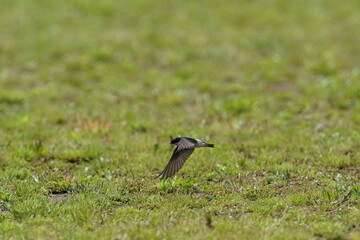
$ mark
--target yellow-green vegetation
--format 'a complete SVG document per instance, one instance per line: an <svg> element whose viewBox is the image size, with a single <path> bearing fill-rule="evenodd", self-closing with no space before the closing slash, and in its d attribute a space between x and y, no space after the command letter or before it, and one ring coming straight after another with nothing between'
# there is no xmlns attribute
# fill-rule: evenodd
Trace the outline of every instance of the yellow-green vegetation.
<svg viewBox="0 0 360 240"><path fill-rule="evenodd" d="M313 0L171 1L128 0L120 1L51 0L1 0L0 5L0 239L360 239L360 64L360 0ZM172 153L173 146L169 145L170 135L195 137L216 145L214 149L197 149L174 179L161 181L153 178L164 168Z"/></svg>

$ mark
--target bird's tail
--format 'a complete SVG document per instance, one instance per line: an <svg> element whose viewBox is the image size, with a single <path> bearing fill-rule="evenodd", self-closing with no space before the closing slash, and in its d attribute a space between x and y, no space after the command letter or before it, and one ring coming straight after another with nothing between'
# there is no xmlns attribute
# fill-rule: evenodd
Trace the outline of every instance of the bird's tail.
<svg viewBox="0 0 360 240"><path fill-rule="evenodd" d="M209 147L214 148L214 144L207 144L206 147Z"/></svg>

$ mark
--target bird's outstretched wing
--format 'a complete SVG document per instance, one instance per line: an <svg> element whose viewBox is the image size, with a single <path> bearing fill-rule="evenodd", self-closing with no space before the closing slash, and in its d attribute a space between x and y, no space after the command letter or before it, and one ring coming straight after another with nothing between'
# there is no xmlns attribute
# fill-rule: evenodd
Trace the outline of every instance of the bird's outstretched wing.
<svg viewBox="0 0 360 240"><path fill-rule="evenodd" d="M171 158L169 162L165 168L157 177L160 177L161 179L168 178L172 176L181 169L181 168L185 162L192 153L195 150L193 149L180 149L179 151L178 146L174 151Z"/></svg>

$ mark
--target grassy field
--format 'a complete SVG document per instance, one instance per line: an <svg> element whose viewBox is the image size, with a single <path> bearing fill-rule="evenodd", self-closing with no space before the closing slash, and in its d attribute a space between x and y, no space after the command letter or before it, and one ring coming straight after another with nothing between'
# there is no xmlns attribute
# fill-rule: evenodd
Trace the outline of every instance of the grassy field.
<svg viewBox="0 0 360 240"><path fill-rule="evenodd" d="M356 239L360 238L360 2L356 0L328 0L188 1L105 0L99 1L72 0L65 1L15 0L1 0L0 15L0 239ZM186 136L198 138L215 144L215 149L197 149L174 179L161 181L153 178L164 168L172 153L169 136Z"/></svg>

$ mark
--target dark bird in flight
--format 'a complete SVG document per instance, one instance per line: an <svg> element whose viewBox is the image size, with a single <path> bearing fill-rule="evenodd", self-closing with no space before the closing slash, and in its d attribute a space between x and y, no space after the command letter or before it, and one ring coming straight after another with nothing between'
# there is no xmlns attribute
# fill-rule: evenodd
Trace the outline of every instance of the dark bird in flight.
<svg viewBox="0 0 360 240"><path fill-rule="evenodd" d="M187 137L178 137L173 139L172 139L170 143L171 144L177 145L177 146L174 151L169 162L165 168L157 177L158 178L162 179L172 177L175 173L179 171L187 159L192 154L195 149L195 148L204 147L209 147L214 148L214 144L209 144L198 139L191 138Z"/></svg>

